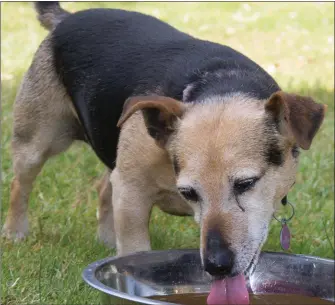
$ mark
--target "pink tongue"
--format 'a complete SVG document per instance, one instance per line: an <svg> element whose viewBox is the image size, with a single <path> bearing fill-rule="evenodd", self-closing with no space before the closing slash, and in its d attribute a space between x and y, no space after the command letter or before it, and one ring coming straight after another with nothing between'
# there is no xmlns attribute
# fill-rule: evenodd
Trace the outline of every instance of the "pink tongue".
<svg viewBox="0 0 335 305"><path fill-rule="evenodd" d="M218 280L213 282L210 293L207 299L207 305L217 305L236 304L240 305L249 304L249 296L244 276L241 274L233 278L228 278L224 280Z"/></svg>

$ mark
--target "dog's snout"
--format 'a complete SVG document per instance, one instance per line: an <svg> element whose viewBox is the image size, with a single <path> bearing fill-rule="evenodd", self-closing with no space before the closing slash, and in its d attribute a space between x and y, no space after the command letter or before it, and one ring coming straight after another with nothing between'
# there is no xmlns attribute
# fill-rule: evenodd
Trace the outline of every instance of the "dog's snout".
<svg viewBox="0 0 335 305"><path fill-rule="evenodd" d="M213 276L226 276L230 275L233 268L234 260L234 253L229 249L227 244L222 238L220 232L216 231L210 231L207 236L205 253L204 254L204 267L207 272Z"/></svg>

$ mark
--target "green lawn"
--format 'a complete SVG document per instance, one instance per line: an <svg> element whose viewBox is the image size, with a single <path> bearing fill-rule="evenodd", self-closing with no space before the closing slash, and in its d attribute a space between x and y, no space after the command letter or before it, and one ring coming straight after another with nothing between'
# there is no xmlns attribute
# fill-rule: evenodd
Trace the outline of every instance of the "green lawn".
<svg viewBox="0 0 335 305"><path fill-rule="evenodd" d="M296 215L290 224L293 236L291 252L334 258L334 42L334 3L141 3L64 3L63 7L72 11L93 7L114 7L140 11L156 16L197 37L226 44L246 54L270 72L284 89L301 94L308 94L318 101L329 105L325 122L310 151L302 153L297 183L289 198L296 206ZM2 275L1 288L2 304L97 304L97 295L81 279L82 269L91 262L114 254L113 250L107 249L96 240L96 212L97 196L93 182L101 175L103 167L89 147L78 143L65 153L49 161L38 178L31 197L29 213L31 234L27 240L19 244L2 241ZM12 177L10 146L12 119L12 106L18 86L39 44L46 35L46 31L39 26L30 3L1 3L1 127L2 161L1 165L2 187L1 221L3 222L8 206L10 181ZM153 249L198 247L199 231L191 219L174 217L155 211L152 218L151 227ZM280 225L273 220L270 236L264 249L280 251L279 240Z"/></svg>

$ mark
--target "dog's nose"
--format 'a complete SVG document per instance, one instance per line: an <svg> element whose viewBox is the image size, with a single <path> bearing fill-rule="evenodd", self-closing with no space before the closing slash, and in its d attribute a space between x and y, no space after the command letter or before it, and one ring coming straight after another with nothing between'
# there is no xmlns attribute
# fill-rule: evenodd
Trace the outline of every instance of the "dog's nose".
<svg viewBox="0 0 335 305"><path fill-rule="evenodd" d="M207 236L207 240L206 249L204 255L204 267L207 272L213 276L225 276L230 275L233 267L234 261L234 253L229 249L227 244L223 240L220 233L217 231L210 231Z"/></svg>

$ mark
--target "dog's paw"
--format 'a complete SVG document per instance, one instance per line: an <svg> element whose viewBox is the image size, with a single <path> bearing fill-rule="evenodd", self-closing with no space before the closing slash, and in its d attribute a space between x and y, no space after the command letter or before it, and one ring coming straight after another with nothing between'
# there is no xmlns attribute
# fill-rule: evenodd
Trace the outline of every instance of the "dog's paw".
<svg viewBox="0 0 335 305"><path fill-rule="evenodd" d="M15 242L19 242L23 240L28 235L29 231L28 219L27 221L27 219L18 223L20 224L18 226L17 223L14 225L8 224L7 221L1 231L1 234L3 238L14 241Z"/></svg>
<svg viewBox="0 0 335 305"><path fill-rule="evenodd" d="M26 237L28 235L22 232L14 232L2 229L2 237L8 240L11 240L15 242L20 242L24 240Z"/></svg>

